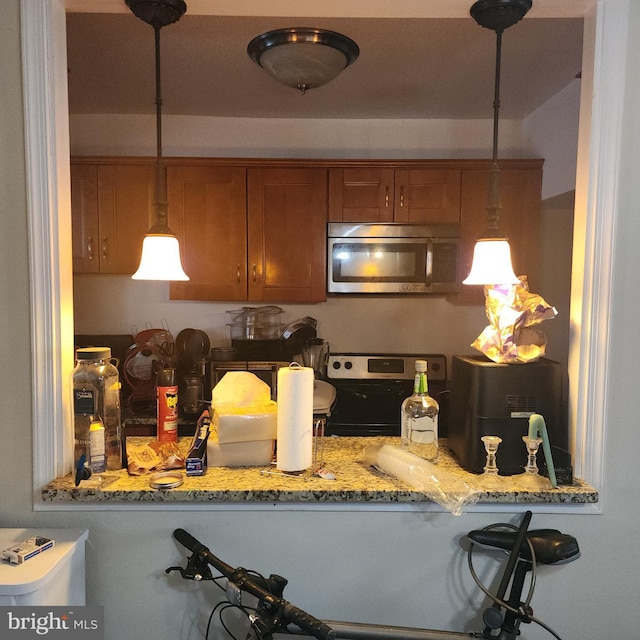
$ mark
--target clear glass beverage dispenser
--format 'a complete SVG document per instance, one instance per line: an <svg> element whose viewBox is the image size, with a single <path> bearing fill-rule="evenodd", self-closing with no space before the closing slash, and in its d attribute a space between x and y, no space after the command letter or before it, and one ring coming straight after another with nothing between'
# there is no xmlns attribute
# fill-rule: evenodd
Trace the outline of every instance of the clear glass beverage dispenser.
<svg viewBox="0 0 640 640"><path fill-rule="evenodd" d="M120 401L120 384L118 370L112 361L111 349L107 347L88 347L76 349L76 365L72 373L72 382L74 421L74 467L83 454L88 464L91 459L90 442L90 428L92 420L100 419L104 427L104 441L107 471L122 468L121 420Z"/></svg>

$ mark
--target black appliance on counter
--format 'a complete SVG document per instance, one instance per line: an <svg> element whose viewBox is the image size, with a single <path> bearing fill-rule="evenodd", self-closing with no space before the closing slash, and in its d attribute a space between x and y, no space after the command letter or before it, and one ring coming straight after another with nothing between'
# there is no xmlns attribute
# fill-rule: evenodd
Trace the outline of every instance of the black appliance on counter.
<svg viewBox="0 0 640 640"><path fill-rule="evenodd" d="M544 416L555 466L570 467L568 459L568 432L563 402L561 364L543 357L538 361L525 364L498 364L481 355L473 356L452 356L450 402L450 418L448 428L448 447L455 454L463 468L471 472L482 473L486 462L486 452L481 437L485 435L496 435L503 439L497 450L497 464L500 475L513 475L522 473L527 461L527 451L521 437L528 434L529 418L534 412ZM541 446L537 461L539 468L543 468L544 458Z"/></svg>
<svg viewBox="0 0 640 640"><path fill-rule="evenodd" d="M413 393L416 359L427 359L429 392L440 404L439 436L446 437L446 405L447 375L446 356L439 354L387 354L331 353L328 360L327 381L336 388L336 401L326 425L325 435L358 436L400 436L400 413L402 402Z"/></svg>

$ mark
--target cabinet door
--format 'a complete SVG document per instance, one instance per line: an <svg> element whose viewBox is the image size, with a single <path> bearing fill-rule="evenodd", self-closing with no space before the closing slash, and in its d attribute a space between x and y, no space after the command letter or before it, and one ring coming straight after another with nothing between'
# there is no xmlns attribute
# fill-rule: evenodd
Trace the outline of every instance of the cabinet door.
<svg viewBox="0 0 640 640"><path fill-rule="evenodd" d="M540 245L541 192L542 171L538 169L501 169L500 174L500 191L502 207L498 226L502 234L509 239L514 270L517 275L527 275L532 291L536 291ZM460 275L463 280L468 274L471 267L474 246L477 239L485 234L487 227L486 214L489 180L489 170L462 170L461 230L462 234L460 266ZM463 285L460 293L450 298L452 302L463 304L484 304L483 287L478 285L468 286Z"/></svg>
<svg viewBox="0 0 640 640"><path fill-rule="evenodd" d="M72 224L72 247L73 273L98 273L100 268L98 246L99 240L97 195L98 191L97 165L85 164L71 164L71 202Z"/></svg>
<svg viewBox="0 0 640 640"><path fill-rule="evenodd" d="M132 275L139 265L143 240L150 226L155 178L155 167L151 164L107 164L98 166L98 200L100 273ZM171 225L171 215L168 221Z"/></svg>
<svg viewBox="0 0 640 640"><path fill-rule="evenodd" d="M327 170L320 168L249 168L248 173L248 261L249 273L248 282L249 300L279 302L317 302L326 300L326 281Z"/></svg>
<svg viewBox="0 0 640 640"><path fill-rule="evenodd" d="M429 169L397 169L395 173L395 192L394 221L404 223L423 223L427 224L448 223L458 223L460 219L461 170Z"/></svg>
<svg viewBox="0 0 640 640"><path fill-rule="evenodd" d="M356 168L337 168L329 170L329 220L333 222L393 222L394 192L394 170L374 167L358 167Z"/></svg>
<svg viewBox="0 0 640 640"><path fill-rule="evenodd" d="M180 238L184 270L191 279L186 282L172 282L170 288L170 299L207 300L247 300L246 200L246 171L242 167L206 166L170 166L168 170L169 225Z"/></svg>

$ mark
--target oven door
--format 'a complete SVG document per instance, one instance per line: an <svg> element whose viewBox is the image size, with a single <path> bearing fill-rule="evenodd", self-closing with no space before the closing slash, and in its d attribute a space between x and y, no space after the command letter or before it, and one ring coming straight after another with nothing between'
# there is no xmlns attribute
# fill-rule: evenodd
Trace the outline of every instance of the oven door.
<svg viewBox="0 0 640 640"><path fill-rule="evenodd" d="M375 380L341 380L333 382L336 388L336 401L331 413L327 420L326 435L357 436L400 436L400 412L402 403L412 392L413 380L395 380L391 381Z"/></svg>
<svg viewBox="0 0 640 640"><path fill-rule="evenodd" d="M431 289L432 271L432 240L428 238L380 238L332 237L328 243L328 291L336 293L408 293L427 292Z"/></svg>

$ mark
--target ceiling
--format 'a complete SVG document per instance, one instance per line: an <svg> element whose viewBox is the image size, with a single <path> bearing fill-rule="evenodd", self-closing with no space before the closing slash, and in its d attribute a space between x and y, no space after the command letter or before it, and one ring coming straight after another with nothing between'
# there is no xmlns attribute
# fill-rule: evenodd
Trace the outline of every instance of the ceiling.
<svg viewBox="0 0 640 640"><path fill-rule="evenodd" d="M161 29L163 114L279 118L424 118L429 119L490 118L492 114L496 35L493 31L478 26L472 18L290 18L262 16L194 15L187 13L180 21ZM67 13L69 100L71 114L96 113L142 114L155 112L154 29L129 13ZM561 18L525 18L503 34L500 117L521 119L572 82L581 71L583 20L579 17ZM360 57L331 83L303 94L278 83L247 56L246 47L251 38L273 28L304 26L326 28L343 33L359 43Z"/></svg>

